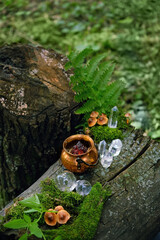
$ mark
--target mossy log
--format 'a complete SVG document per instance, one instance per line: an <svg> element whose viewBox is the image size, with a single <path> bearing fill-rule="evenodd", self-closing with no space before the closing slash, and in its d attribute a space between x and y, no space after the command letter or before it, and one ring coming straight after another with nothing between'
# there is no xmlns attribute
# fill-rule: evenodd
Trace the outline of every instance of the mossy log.
<svg viewBox="0 0 160 240"><path fill-rule="evenodd" d="M106 201L94 240L117 240L115 239L123 240L152 240L153 238L160 229L160 209L159 205L160 193L160 143L157 142L147 137L143 137L142 133L138 131L133 131L127 133L123 143L122 151L119 156L115 157L113 162L110 167L106 170L102 167L100 163L95 167L80 175L76 174L77 178L89 180L94 185L97 181L104 185L109 184L112 190L112 194L108 201ZM62 166L60 160L50 167L40 179L35 182L32 186L18 196L21 197L28 197L31 193L41 192L40 182L47 177L53 178L62 171ZM5 210L11 205L9 205L0 212L1 216L5 214Z"/></svg>
<svg viewBox="0 0 160 240"><path fill-rule="evenodd" d="M49 166L55 162L59 156L62 143L66 137L71 134L72 125L73 110L76 105L73 101L74 94L69 86L69 74L64 69L67 58L59 54L52 50L47 50L40 47L35 47L27 45L22 45L5 46L0 48L0 208L33 183L47 170Z"/></svg>

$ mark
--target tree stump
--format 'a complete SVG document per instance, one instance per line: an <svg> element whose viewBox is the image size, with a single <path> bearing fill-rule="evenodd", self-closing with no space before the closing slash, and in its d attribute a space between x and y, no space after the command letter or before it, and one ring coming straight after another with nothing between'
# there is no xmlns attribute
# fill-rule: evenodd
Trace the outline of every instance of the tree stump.
<svg viewBox="0 0 160 240"><path fill-rule="evenodd" d="M119 156L115 157L113 162L107 170L104 169L99 162L97 166L80 175L76 174L77 178L89 180L93 184L98 181L103 185L109 184L112 190L112 194L108 201L106 201L94 240L118 240L153 240L153 238L160 229L160 209L159 205L160 193L160 143L152 140L147 137L144 137L140 131L127 132L123 144L122 151ZM54 178L62 171L62 166L60 161L58 161L49 168L41 178L19 196L20 197L27 197L36 192L40 192L40 182L47 177ZM11 205L7 205L0 213L0 215L5 215L5 210Z"/></svg>
<svg viewBox="0 0 160 240"><path fill-rule="evenodd" d="M20 45L5 46L0 48L0 208L10 200L29 186L48 169L48 167L58 159L63 140L71 134L71 127L73 114L71 114L76 105L73 101L74 94L69 86L69 74L64 69L67 58L59 54L52 50L46 50L44 48L18 44Z"/></svg>

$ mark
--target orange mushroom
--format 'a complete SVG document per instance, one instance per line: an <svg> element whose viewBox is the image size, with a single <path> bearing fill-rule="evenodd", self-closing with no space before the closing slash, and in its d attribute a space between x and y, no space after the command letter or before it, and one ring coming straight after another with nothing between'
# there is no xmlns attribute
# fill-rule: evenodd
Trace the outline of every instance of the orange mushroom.
<svg viewBox="0 0 160 240"><path fill-rule="evenodd" d="M98 117L103 117L107 118L107 115L103 113Z"/></svg>
<svg viewBox="0 0 160 240"><path fill-rule="evenodd" d="M67 222L70 218L70 214L65 210L60 210L57 214L57 219L58 223L63 224L67 223Z"/></svg>
<svg viewBox="0 0 160 240"><path fill-rule="evenodd" d="M107 124L108 120L108 118L101 115L98 119L97 122L99 125L103 125Z"/></svg>
<svg viewBox="0 0 160 240"><path fill-rule="evenodd" d="M57 205L59 206L56 206L54 210L57 211L64 210L64 209L61 205Z"/></svg>
<svg viewBox="0 0 160 240"><path fill-rule="evenodd" d="M96 124L97 120L95 117L90 117L88 120L88 126L91 127L92 127Z"/></svg>
<svg viewBox="0 0 160 240"><path fill-rule="evenodd" d="M47 225L54 226L56 225L57 221L57 214L53 212L45 212L44 217L44 219ZM55 211L53 209L49 209L48 211Z"/></svg>
<svg viewBox="0 0 160 240"><path fill-rule="evenodd" d="M94 118L98 117L99 113L95 111L92 111L91 115L90 113L90 117L96 117Z"/></svg>
<svg viewBox="0 0 160 240"><path fill-rule="evenodd" d="M125 117L129 117L130 119L131 115L130 113L126 113L125 116Z"/></svg>
<svg viewBox="0 0 160 240"><path fill-rule="evenodd" d="M88 135L89 135L90 131L90 130L87 126L85 129L85 134Z"/></svg>
<svg viewBox="0 0 160 240"><path fill-rule="evenodd" d="M126 113L125 115L126 119L126 122L128 125L131 119L131 114L130 113Z"/></svg>

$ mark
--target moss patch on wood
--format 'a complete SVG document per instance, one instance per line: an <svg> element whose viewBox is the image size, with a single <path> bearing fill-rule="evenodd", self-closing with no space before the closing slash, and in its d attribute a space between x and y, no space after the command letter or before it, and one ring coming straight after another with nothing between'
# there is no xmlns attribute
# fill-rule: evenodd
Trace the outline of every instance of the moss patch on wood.
<svg viewBox="0 0 160 240"><path fill-rule="evenodd" d="M108 142L114 139L123 139L123 136L122 131L116 128L110 128L107 126L95 126L91 128L91 135L93 135L94 140L97 144L98 143L103 140L106 140L104 141Z"/></svg>
<svg viewBox="0 0 160 240"><path fill-rule="evenodd" d="M101 214L104 202L110 194L111 192L107 187L103 188L101 184L97 182L92 188L90 194L85 197L81 196L75 192L62 192L56 188L54 181L50 179L45 179L41 184L42 188L42 192L38 195L41 202L46 209L53 208L58 205L62 205L70 214L71 218L66 225L57 225L54 227L47 226L44 221L44 217L42 217L39 223L45 235L47 240L56 239L70 240L87 240L92 239L96 231L98 223L100 219ZM5 231L7 230L3 227L3 223L9 220L14 219L23 218L24 210L28 210L16 201L17 206L12 206L8 211L6 216L1 224L1 231ZM38 213L30 213L32 220L38 217Z"/></svg>
<svg viewBox="0 0 160 240"><path fill-rule="evenodd" d="M102 208L103 210L103 205L105 201L110 194L109 190L103 188L101 184L97 182L92 188L92 189L89 195L85 197L85 198L79 209L79 214L73 223L59 227L58 229L48 230L44 231L47 240L57 239L70 240L91 240L95 234L96 232L97 226L101 216Z"/></svg>

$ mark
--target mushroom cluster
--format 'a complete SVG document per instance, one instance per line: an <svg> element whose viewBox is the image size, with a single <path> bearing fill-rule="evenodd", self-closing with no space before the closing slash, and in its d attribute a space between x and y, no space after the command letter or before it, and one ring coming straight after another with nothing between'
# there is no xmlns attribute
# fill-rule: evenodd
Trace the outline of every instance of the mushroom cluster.
<svg viewBox="0 0 160 240"><path fill-rule="evenodd" d="M98 112L94 111L90 114L90 118L88 120L88 126L90 127L94 127L92 126L96 125L96 123L99 125L104 125L108 123L108 121L107 114L106 116L103 112L100 116Z"/></svg>
<svg viewBox="0 0 160 240"><path fill-rule="evenodd" d="M45 211L44 218L44 219L47 225L51 226L55 226L57 223L62 224L68 223L67 222L70 218L70 214L65 210L64 209L62 206L56 206L55 209L49 209L46 213Z"/></svg>
<svg viewBox="0 0 160 240"><path fill-rule="evenodd" d="M125 115L127 124L129 124L131 120L131 114L130 113L126 113Z"/></svg>

